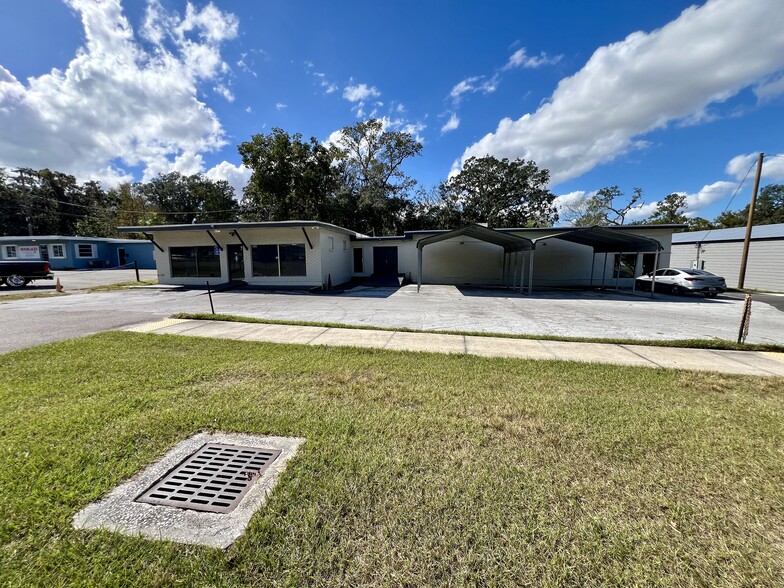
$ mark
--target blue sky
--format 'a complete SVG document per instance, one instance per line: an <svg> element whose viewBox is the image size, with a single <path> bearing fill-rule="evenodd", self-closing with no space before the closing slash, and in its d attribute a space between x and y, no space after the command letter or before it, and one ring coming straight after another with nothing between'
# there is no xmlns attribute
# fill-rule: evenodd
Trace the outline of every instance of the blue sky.
<svg viewBox="0 0 784 588"><path fill-rule="evenodd" d="M227 179L239 189L247 178L235 145L275 127L327 142L341 128L372 116L382 119L388 129L411 131L425 144L421 155L404 168L426 188L437 184L471 155L532 159L552 171L552 191L573 207L598 188L617 184L629 195L636 186L644 189L646 206L634 215L645 218L660 198L674 191L687 194L690 214L712 218L722 211L759 150L767 153L763 183L784 182L784 15L779 0L713 0L696 4L677 1L491 2L403 1L397 3L215 0L211 3L174 0L31 0L4 4L0 21L0 166L49 167L108 184L142 179L173 170ZM750 198L751 176L730 207L741 208Z"/></svg>

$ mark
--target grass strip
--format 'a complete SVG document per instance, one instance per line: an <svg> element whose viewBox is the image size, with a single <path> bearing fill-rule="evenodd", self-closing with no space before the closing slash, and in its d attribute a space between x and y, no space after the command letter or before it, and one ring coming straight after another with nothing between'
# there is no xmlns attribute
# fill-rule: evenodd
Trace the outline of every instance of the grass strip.
<svg viewBox="0 0 784 588"><path fill-rule="evenodd" d="M13 301L38 298L45 298L68 295L68 293L42 292L31 292L25 293L11 294L0 296L0 303L5 303Z"/></svg>
<svg viewBox="0 0 784 588"><path fill-rule="evenodd" d="M748 344L719 339L646 340L641 339L575 337L552 335L517 334L451 330L420 330L403 327L399 328L381 327L328 322L281 320L224 314L196 313L176 313L171 318L269 324L273 324L368 330L458 335L518 339L597 343L628 345L724 350L763 351L784 352L784 345L770 344Z"/></svg>
<svg viewBox="0 0 784 588"><path fill-rule="evenodd" d="M784 440L784 380L619 366L276 344L111 332L0 355L4 386L0 399L0 586L476 586L779 586L784 573L784 460L780 459ZM71 516L163 455L172 445L202 429L304 437L308 440L242 538L226 551L72 529Z"/></svg>
<svg viewBox="0 0 784 588"><path fill-rule="evenodd" d="M81 289L82 292L108 292L127 289L135 287L154 285L158 283L158 279L150 279L152 280L133 281L121 282L113 284L102 285Z"/></svg>

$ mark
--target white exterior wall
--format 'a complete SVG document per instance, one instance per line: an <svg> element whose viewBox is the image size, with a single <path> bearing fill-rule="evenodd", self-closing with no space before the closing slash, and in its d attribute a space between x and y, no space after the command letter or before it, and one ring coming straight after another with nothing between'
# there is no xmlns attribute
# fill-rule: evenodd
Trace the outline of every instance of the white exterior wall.
<svg viewBox="0 0 784 588"><path fill-rule="evenodd" d="M784 239L779 240L750 241L744 288L784 292ZM704 269L725 278L728 287L737 287L743 247L743 241L702 243L704 251L700 254L700 259L705 261ZM693 243L676 244L672 245L672 267L690 268L692 263L696 258L696 250Z"/></svg>
<svg viewBox="0 0 784 588"><path fill-rule="evenodd" d="M326 283L326 273L322 282L321 235L324 229L307 227L305 230L314 248L309 246L301 227L281 227L279 228L238 229L240 235L250 250L244 251L245 281L250 285L291 287L291 286L314 287L321 286ZM169 248L184 246L215 246L205 230L164 231L152 232L153 238L165 251L155 250L155 257L158 270L158 279L160 283L166 284L203 286L208 279L213 284L225 283L229 281L227 244L240 244L239 239L228 234L232 229L211 230L213 235L223 248L220 256L221 278L189 277L172 277ZM252 276L252 245L275 245L304 244L306 255L306 276ZM333 274L333 284L337 283Z"/></svg>
<svg viewBox="0 0 784 588"><path fill-rule="evenodd" d="M326 285L330 279L333 286L347 282L351 279L353 266L352 247L349 235L321 228L319 233L321 252L321 284Z"/></svg>

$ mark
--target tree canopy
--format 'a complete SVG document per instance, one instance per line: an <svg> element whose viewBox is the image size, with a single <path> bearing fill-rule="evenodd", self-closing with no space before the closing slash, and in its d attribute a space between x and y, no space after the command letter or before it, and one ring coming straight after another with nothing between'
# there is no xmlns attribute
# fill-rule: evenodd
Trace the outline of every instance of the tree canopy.
<svg viewBox="0 0 784 588"><path fill-rule="evenodd" d="M0 235L48 234L111 237L118 236L116 228L120 226L176 223L205 222L233 221L238 219L239 205L234 198L233 188L225 181L214 181L201 174L184 176L176 172L158 176L149 182L125 183L106 191L95 181L80 183L71 175L49 170L18 169L10 172L0 167Z"/></svg>
<svg viewBox="0 0 784 588"><path fill-rule="evenodd" d="M243 196L244 217L248 220L274 220L302 219L325 220L329 215L330 202L338 184L337 170L332 165L333 155L312 136L309 141L303 141L300 134L291 135L276 127L269 135L255 134L250 141L242 143L238 148L244 165L253 172Z"/></svg>
<svg viewBox="0 0 784 588"><path fill-rule="evenodd" d="M491 227L527 227L550 226L559 219L554 203L556 197L548 190L549 170L539 169L533 161L500 159L490 156L480 158L470 157L464 164L462 170L447 180L441 191L445 209L441 216L452 226L474 223L486 223Z"/></svg>
<svg viewBox="0 0 784 588"><path fill-rule="evenodd" d="M617 226L625 224L626 218L631 211L641 208L643 204L643 191L639 188L634 188L631 198L624 206L619 203L625 195L617 185L600 189L590 196L577 202L567 206L564 216L564 220L570 221L573 226Z"/></svg>

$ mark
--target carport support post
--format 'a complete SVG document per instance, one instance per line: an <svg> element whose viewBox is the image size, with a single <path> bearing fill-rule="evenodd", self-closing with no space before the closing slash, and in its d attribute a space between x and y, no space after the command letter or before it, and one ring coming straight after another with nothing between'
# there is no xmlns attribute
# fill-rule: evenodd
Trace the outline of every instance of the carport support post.
<svg viewBox="0 0 784 588"><path fill-rule="evenodd" d="M520 294L524 293L523 292L523 286L525 286L525 251L521 251L520 254Z"/></svg>
<svg viewBox="0 0 784 588"><path fill-rule="evenodd" d="M512 278L510 286L513 290L517 281L518 264L517 262L518 252L512 252Z"/></svg>
<svg viewBox="0 0 784 588"><path fill-rule="evenodd" d="M420 291L422 283L422 276L423 254L423 248L418 248L418 267L417 290L417 294Z"/></svg>
<svg viewBox="0 0 784 588"><path fill-rule="evenodd" d="M532 248L530 254L529 274L528 283L528 295L532 295L533 272L534 268L534 258L535 250L536 249Z"/></svg>
<svg viewBox="0 0 784 588"><path fill-rule="evenodd" d="M604 289L605 281L606 268L607 256L607 252L605 252L604 255L604 259L602 271L602 276L601 287L602 291Z"/></svg>
<svg viewBox="0 0 784 588"><path fill-rule="evenodd" d="M590 278L589 285L591 287L593 286L593 282L594 270L596 251L592 249L593 252L592 257L592 261Z"/></svg>
<svg viewBox="0 0 784 588"><path fill-rule="evenodd" d="M654 296L656 276L656 272L658 268L658 263L659 251L658 248L655 252L654 268L652 273L651 294L651 298L655 297Z"/></svg>

